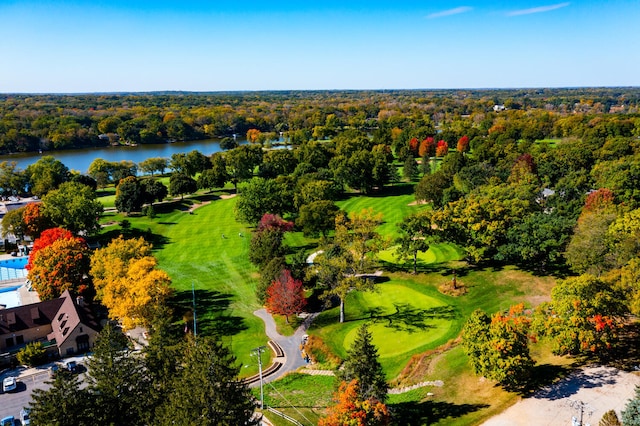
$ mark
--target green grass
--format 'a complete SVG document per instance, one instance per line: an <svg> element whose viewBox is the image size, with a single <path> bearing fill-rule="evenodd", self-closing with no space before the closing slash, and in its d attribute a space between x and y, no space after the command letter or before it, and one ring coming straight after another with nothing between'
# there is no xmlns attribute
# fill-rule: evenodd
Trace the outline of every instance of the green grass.
<svg viewBox="0 0 640 426"><path fill-rule="evenodd" d="M273 383L264 385L265 404L297 419L304 424L316 424L323 414L326 407L332 404L332 397L335 390L335 376L315 376L303 374L292 373ZM273 414L267 413L267 417L276 425L290 424ZM253 388L253 394L259 399L259 388Z"/></svg>
<svg viewBox="0 0 640 426"><path fill-rule="evenodd" d="M382 236L392 239L398 237L397 225L405 217L414 212L428 207L425 205L416 205L412 203L415 201L413 190L415 185L407 183L403 183L385 189L383 193L372 195L356 195L336 203L342 210L349 212L358 212L369 207L377 213L382 213L384 222L377 230Z"/></svg>
<svg viewBox="0 0 640 426"><path fill-rule="evenodd" d="M191 308L192 298L191 288L193 283L196 296L196 312L200 334L217 335L230 344L233 351L242 365L241 376L257 373L257 361L250 356L251 349L266 343L263 322L251 313L259 307L255 297L255 288L258 275L254 266L248 260L250 230L235 221L233 213L235 199L214 199L211 203L198 208L190 215L186 211L192 200L179 201L172 204L158 205L159 216L153 219L145 217L127 217L117 214L107 214L103 220L118 222L126 218L138 230L151 232L155 255L161 268L170 275L176 294L176 308L178 312L187 311ZM113 229L116 234L118 227L105 229Z"/></svg>

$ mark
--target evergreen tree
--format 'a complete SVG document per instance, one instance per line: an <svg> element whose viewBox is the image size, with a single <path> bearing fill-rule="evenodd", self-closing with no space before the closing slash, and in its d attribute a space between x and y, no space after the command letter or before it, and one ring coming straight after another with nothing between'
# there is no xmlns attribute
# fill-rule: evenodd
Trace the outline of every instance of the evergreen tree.
<svg viewBox="0 0 640 426"><path fill-rule="evenodd" d="M227 425L231 426L244 425L258 425L258 419L254 418L254 404L248 386L236 377L240 368L236 365L234 356L220 343L207 338L197 338L184 342L182 348L182 358L178 364L179 368L173 382L173 389L178 390L167 395L156 424L163 425Z"/></svg>
<svg viewBox="0 0 640 426"><path fill-rule="evenodd" d="M94 354L88 361L89 370L87 380L89 384L88 388L93 398L92 411L96 424L108 425L113 424L121 424L124 418L129 425L142 424L143 415L146 410L147 382L144 372L144 365L142 357L132 351L129 346L130 342L124 334L108 322L99 335L94 348Z"/></svg>
<svg viewBox="0 0 640 426"><path fill-rule="evenodd" d="M358 330L357 335L348 353L347 359L343 364L342 368L338 373L339 379L346 382L356 379L359 385L358 393L361 400L374 399L383 403L386 401L388 388L385 378L385 374L379 361L377 349L372 342L372 336L368 329L367 325L363 324Z"/></svg>
<svg viewBox="0 0 640 426"><path fill-rule="evenodd" d="M622 424L625 426L640 426L640 387L636 386L635 390L635 394L634 398L629 401L622 412Z"/></svg>
<svg viewBox="0 0 640 426"><path fill-rule="evenodd" d="M80 388L80 383L77 376L65 370L61 370L55 374L54 380L45 382L52 386L48 389L35 389L32 394L31 411L30 417L33 424L38 425L67 426L81 426L93 424L98 424L89 420L88 404L90 400L89 393L85 390Z"/></svg>

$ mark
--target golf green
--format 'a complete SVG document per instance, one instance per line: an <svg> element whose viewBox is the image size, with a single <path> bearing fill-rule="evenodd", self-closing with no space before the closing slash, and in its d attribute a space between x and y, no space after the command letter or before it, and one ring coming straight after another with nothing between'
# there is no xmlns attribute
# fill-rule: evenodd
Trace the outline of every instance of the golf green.
<svg viewBox="0 0 640 426"><path fill-rule="evenodd" d="M377 347L381 358L392 357L411 352L422 347L428 347L448 336L450 330L454 323L455 314L453 308L437 298L429 296L399 284L387 283L378 285L378 292L359 292L361 306L367 306L369 317L369 329L372 334L373 344ZM343 344L345 349L350 348L357 334L357 327L353 327L344 337Z"/></svg>

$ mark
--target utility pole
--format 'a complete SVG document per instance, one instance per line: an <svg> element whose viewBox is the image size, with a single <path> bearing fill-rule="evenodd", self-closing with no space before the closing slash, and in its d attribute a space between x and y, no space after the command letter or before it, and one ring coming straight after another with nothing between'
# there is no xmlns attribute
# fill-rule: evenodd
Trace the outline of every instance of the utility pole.
<svg viewBox="0 0 640 426"><path fill-rule="evenodd" d="M192 280L192 289L193 309L193 324L194 338L197 337L197 331L196 312L196 307L195 292L194 283Z"/></svg>
<svg viewBox="0 0 640 426"><path fill-rule="evenodd" d="M261 354L266 350L266 346L261 346L256 348L251 351L251 356L257 356L258 358L259 371L260 385L260 408L264 410L264 403L263 384L262 369Z"/></svg>
<svg viewBox="0 0 640 426"><path fill-rule="evenodd" d="M578 417L572 416L572 426L587 426L589 425L584 425L583 421L585 410L590 417L593 413L593 408L589 406L589 404L579 400L573 401L575 400L569 400L569 406L577 411Z"/></svg>

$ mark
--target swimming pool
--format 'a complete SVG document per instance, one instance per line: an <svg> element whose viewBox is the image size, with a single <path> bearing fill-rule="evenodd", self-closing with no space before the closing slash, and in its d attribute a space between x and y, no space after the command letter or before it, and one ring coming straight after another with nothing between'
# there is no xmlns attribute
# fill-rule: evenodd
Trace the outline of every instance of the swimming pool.
<svg viewBox="0 0 640 426"><path fill-rule="evenodd" d="M8 268L13 269L25 269L26 266L28 262L28 256L20 256L22 257L18 257L9 259L0 260L0 267Z"/></svg>

